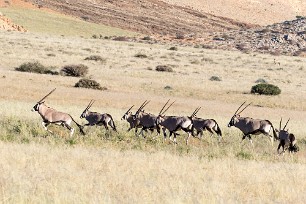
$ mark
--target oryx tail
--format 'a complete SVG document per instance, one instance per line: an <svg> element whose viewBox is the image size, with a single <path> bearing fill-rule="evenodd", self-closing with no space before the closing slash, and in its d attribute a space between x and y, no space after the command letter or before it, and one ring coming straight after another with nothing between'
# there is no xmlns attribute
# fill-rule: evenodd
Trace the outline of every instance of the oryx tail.
<svg viewBox="0 0 306 204"><path fill-rule="evenodd" d="M77 123L74 119L70 114L68 114L71 118L73 122L77 125L80 131L84 136L85 134L85 132L83 130L83 126Z"/></svg>

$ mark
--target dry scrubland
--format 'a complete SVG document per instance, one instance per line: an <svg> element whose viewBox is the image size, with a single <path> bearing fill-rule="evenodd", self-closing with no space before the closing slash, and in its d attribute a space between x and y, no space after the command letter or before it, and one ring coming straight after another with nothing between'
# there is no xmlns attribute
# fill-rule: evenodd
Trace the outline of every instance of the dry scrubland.
<svg viewBox="0 0 306 204"><path fill-rule="evenodd" d="M185 202L295 202L300 203L305 200L306 136L306 113L305 58L238 53L178 46L178 51L169 50L173 45L154 45L72 37L58 37L26 33L0 32L1 55L0 68L0 104L1 109L0 132L0 164L0 197L2 202L100 202ZM156 114L168 98L178 102L167 112L172 115L189 115L196 107L201 106L200 117L216 119L224 133L224 140L218 144L217 139L206 134L203 140L191 139L189 148L184 143L184 136L179 136L179 144L175 146L167 142L163 143L162 138L152 139L151 134L146 138L135 138L132 132L126 134L127 124L119 120L125 111L132 104L139 106L145 99L152 100L145 110ZM83 137L77 133L73 138L68 138L68 131L53 126L54 135L47 134L41 127L39 115L30 111L35 102L54 87L58 88L45 102L52 107L69 112L80 122L79 116L91 98L97 100L91 110L112 113L120 133L107 132L102 128L86 128L87 135ZM240 144L241 134L236 128L226 128L230 118L238 106L245 100L254 103L241 115L269 119L277 127L281 115L284 119L291 118L289 129L297 136L300 153L293 155L277 156L276 145L272 147L265 136L254 136L254 148L246 141ZM89 67L89 76L108 88L106 92L72 87L80 78L44 75L16 72L14 68L25 62L38 61L47 66L55 66L59 70L63 65L83 63ZM282 94L278 96L261 96L249 94L251 87L260 77L281 88ZM155 72L155 66L165 64L173 65L174 73ZM87 61L83 60L90 55L98 55L105 58L104 62ZM219 82L209 80L211 76L218 76L223 79ZM136 58L135 54L145 54L147 58ZM164 89L168 85L172 89Z"/></svg>

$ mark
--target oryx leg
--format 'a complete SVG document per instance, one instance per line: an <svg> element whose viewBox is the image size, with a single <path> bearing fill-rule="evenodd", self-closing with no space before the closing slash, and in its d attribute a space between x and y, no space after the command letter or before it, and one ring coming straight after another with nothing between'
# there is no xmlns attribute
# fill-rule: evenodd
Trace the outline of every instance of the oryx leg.
<svg viewBox="0 0 306 204"><path fill-rule="evenodd" d="M163 127L162 129L164 137L164 140L165 142L167 137L166 132L166 128Z"/></svg>
<svg viewBox="0 0 306 204"><path fill-rule="evenodd" d="M74 132L74 128L73 128L69 125L68 124L63 122L62 125L66 127L66 128L70 130L70 138L72 136Z"/></svg>
<svg viewBox="0 0 306 204"><path fill-rule="evenodd" d="M187 135L188 133L186 140L186 145L188 145L188 141L191 135L192 134L188 132Z"/></svg>
<svg viewBox="0 0 306 204"><path fill-rule="evenodd" d="M42 124L42 125L46 131L51 132L49 133L54 133L47 128L47 127L50 123L46 121L47 122L43 121Z"/></svg>
<svg viewBox="0 0 306 204"><path fill-rule="evenodd" d="M202 139L203 135L203 129L199 129L201 130L197 130L197 137L200 139Z"/></svg>
<svg viewBox="0 0 306 204"><path fill-rule="evenodd" d="M279 154L283 153L285 150L285 140L281 140L278 146L277 151ZM279 152L279 150L282 146L282 152Z"/></svg>
<svg viewBox="0 0 306 204"><path fill-rule="evenodd" d="M242 139L241 143L246 137L248 137L251 144L253 144L250 132L249 134L245 134L242 138Z"/></svg>
<svg viewBox="0 0 306 204"><path fill-rule="evenodd" d="M274 140L273 136L270 135L269 132L264 131L266 130L259 130L256 132L259 132L269 137L270 137L271 143L272 147L273 145Z"/></svg>
<svg viewBox="0 0 306 204"><path fill-rule="evenodd" d="M175 143L173 144L177 144L177 138L176 140L177 134L176 132L173 132L174 136L173 142Z"/></svg>

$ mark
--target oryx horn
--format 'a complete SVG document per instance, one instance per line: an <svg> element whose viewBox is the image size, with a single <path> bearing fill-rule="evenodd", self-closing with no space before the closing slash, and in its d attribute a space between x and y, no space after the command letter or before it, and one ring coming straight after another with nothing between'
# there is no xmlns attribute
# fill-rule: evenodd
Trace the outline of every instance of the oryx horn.
<svg viewBox="0 0 306 204"><path fill-rule="evenodd" d="M126 112L129 112L134 106L133 104Z"/></svg>
<svg viewBox="0 0 306 204"><path fill-rule="evenodd" d="M160 114L162 115L176 102L174 101Z"/></svg>
<svg viewBox="0 0 306 204"><path fill-rule="evenodd" d="M282 118L282 116L280 122L279 126L279 130L281 130Z"/></svg>
<svg viewBox="0 0 306 204"><path fill-rule="evenodd" d="M91 107L95 101L92 99L88 105L85 110L88 110L90 107L91 109Z"/></svg>
<svg viewBox="0 0 306 204"><path fill-rule="evenodd" d="M168 99L168 100L164 105L160 111L159 114L160 116L162 112L166 105L169 103L170 99Z"/></svg>
<svg viewBox="0 0 306 204"><path fill-rule="evenodd" d="M202 107L198 107L198 109L197 107L193 113L192 113L191 117L194 117L198 112L201 108Z"/></svg>
<svg viewBox="0 0 306 204"><path fill-rule="evenodd" d="M136 112L137 113L141 111L150 101L145 100L143 103Z"/></svg>
<svg viewBox="0 0 306 204"><path fill-rule="evenodd" d="M37 102L40 103L41 102L51 94L57 89L55 88L45 96L40 100Z"/></svg>
<svg viewBox="0 0 306 204"><path fill-rule="evenodd" d="M234 114L235 116L236 114L239 110L246 102L246 101L242 103L239 107Z"/></svg>
<svg viewBox="0 0 306 204"><path fill-rule="evenodd" d="M291 118L289 118L284 127L283 129L284 131L286 127L290 119Z"/></svg>
<svg viewBox="0 0 306 204"><path fill-rule="evenodd" d="M243 108L238 114L238 115L242 113L246 108L252 104L252 102L250 103Z"/></svg>

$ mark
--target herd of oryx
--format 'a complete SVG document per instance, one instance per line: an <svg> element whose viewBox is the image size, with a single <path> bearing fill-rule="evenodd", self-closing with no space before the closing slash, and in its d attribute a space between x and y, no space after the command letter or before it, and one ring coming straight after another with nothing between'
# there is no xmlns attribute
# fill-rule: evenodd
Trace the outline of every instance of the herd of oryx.
<svg viewBox="0 0 306 204"><path fill-rule="evenodd" d="M152 131L156 130L159 136L161 130L163 131L164 139L167 139L167 130L169 133L169 138L176 144L177 131L182 130L187 133L186 143L188 146L188 140L192 134L192 136L201 138L205 130L209 131L212 134L217 133L220 142L222 138L222 132L217 122L213 119L204 119L196 117L197 114L201 107L196 108L194 112L189 116L166 116L165 113L171 107L175 101L169 104L169 99L162 108L157 116L153 114L145 112L143 109L150 101L146 100L137 110L134 114L131 111L134 105L129 108L120 120L126 120L130 126L128 130L135 129L135 134L143 136L143 132L148 130ZM280 121L279 130L275 129L269 120L254 119L249 117L241 117L240 115L251 103L247 105L241 110L240 110L246 102L244 102L236 111L230 120L228 127L234 126L242 131L243 135L242 140L244 140L247 136L252 144L251 135L263 134L271 138L272 145L274 140L279 140L279 144L277 150L279 153L283 153L287 150L290 152L295 152L299 151L294 135L286 130L290 118L286 123L282 129L282 118ZM77 123L70 114L60 112L52 108L45 105L44 100L57 89L53 89L53 90L36 103L31 111L37 111L43 119L42 125L47 131L52 132L46 127L50 124L54 124L61 125L70 130L70 136L72 136L74 132L74 128L71 127L72 120L77 125L81 133L84 135L83 126ZM109 125L113 130L117 132L114 120L111 115L106 113L102 114L89 111L95 100L91 100L79 118L85 118L88 122L85 126L103 125L107 130ZM141 132L137 133L139 128L141 128ZM273 136L270 134L272 129ZM173 134L173 140L170 138ZM282 152L279 151L282 146Z"/></svg>

